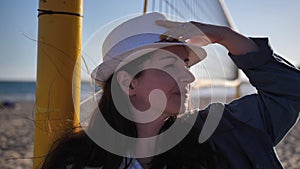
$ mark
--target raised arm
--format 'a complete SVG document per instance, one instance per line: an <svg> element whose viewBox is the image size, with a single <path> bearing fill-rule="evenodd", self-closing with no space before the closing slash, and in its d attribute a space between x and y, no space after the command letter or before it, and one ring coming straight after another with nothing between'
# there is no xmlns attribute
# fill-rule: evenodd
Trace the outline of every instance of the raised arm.
<svg viewBox="0 0 300 169"><path fill-rule="evenodd" d="M266 133L270 138L275 146L286 134L298 119L300 110L300 71L281 57L275 54L268 44L268 39L264 38L254 39L248 38L226 27L205 24L194 22L181 23L177 22L162 21L158 21L157 24L170 28L165 34L174 38L190 43L202 45L207 45L211 43L218 43L224 46L228 49L230 57L239 68L242 69L249 79L251 84L257 89L258 93L244 97L231 103L226 106L227 112L231 112L232 116L241 121Z"/></svg>
<svg viewBox="0 0 300 169"><path fill-rule="evenodd" d="M175 22L162 20L158 20L156 23L159 25L169 28L169 30L165 33L166 37L170 36L171 37L182 41L186 41L187 43L196 44L203 46L207 45L211 43L218 43L222 45L227 48L230 53L234 55L246 54L246 53L258 50L257 45L250 39L234 31L229 27L213 25L196 22Z"/></svg>

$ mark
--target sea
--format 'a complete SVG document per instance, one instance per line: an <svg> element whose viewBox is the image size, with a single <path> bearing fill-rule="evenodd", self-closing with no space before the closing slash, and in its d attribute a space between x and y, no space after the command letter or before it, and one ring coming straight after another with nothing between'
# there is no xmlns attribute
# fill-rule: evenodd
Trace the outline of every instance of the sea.
<svg viewBox="0 0 300 169"><path fill-rule="evenodd" d="M36 82L32 81L0 81L0 102L9 101L15 102L20 101L35 101L36 93ZM81 100L82 100L87 97L88 97L89 94L92 93L91 88L91 86L89 82L82 82L81 85Z"/></svg>
<svg viewBox="0 0 300 169"><path fill-rule="evenodd" d="M36 87L36 83L33 81L0 81L0 102L9 101L13 102L22 101L35 101ZM83 100L89 96L90 96L92 92L90 83L85 81L81 83L81 100ZM243 96L244 95L254 93L256 92L255 88L252 87L249 83L245 82L243 82L240 89ZM226 95L234 95L237 89L233 88L228 88L218 87L220 88L215 88L214 92L216 95L225 93L224 92L224 88L226 91ZM201 95L205 95L208 96L210 95L212 90L211 89L201 89Z"/></svg>

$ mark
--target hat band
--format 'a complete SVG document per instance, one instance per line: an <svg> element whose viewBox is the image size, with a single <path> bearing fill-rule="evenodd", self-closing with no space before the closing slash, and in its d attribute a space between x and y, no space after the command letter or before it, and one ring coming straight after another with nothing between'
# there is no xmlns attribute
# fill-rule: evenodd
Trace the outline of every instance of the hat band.
<svg viewBox="0 0 300 169"><path fill-rule="evenodd" d="M133 50L133 49L141 47L147 45L160 42L169 42L169 41L161 39L161 34L153 33L142 33L144 34L139 34L132 36L129 37L120 41L115 45L105 54L103 59L104 61L112 59L117 56L129 51Z"/></svg>

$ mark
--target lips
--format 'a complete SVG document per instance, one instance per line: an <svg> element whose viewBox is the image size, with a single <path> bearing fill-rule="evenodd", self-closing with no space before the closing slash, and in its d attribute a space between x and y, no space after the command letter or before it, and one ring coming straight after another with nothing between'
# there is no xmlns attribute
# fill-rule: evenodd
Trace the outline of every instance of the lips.
<svg viewBox="0 0 300 169"><path fill-rule="evenodd" d="M187 98L189 97L189 87L187 86L185 87L183 89L183 86L180 90L179 88L175 88L175 90L173 90L173 94L176 95L177 95L186 99Z"/></svg>
<svg viewBox="0 0 300 169"><path fill-rule="evenodd" d="M176 95L181 96L185 97L183 98L188 98L189 96L189 95L188 91L186 91L183 93L177 91L173 93Z"/></svg>

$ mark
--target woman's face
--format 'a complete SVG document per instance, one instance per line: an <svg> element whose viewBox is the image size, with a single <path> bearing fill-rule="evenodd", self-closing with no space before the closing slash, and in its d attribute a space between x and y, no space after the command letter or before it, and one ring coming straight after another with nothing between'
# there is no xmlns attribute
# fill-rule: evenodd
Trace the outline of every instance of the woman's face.
<svg viewBox="0 0 300 169"><path fill-rule="evenodd" d="M158 111L162 109L158 107L161 107L165 99L165 106L162 112L164 116L178 115L177 114L186 110L187 106L187 102L189 95L189 83L193 82L195 79L191 72L190 72L186 66L188 61L188 54L184 46L172 46L154 52L152 56L142 64L142 68L143 72L142 75L132 81L134 95L130 96L131 103L137 110L142 111L146 111L153 105L152 109ZM149 97L151 92L153 92L152 95L152 105L150 104ZM161 94L158 94L152 91L156 89L159 89L155 91L160 91Z"/></svg>

